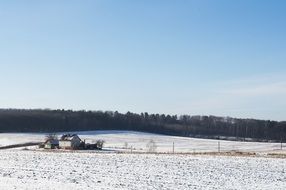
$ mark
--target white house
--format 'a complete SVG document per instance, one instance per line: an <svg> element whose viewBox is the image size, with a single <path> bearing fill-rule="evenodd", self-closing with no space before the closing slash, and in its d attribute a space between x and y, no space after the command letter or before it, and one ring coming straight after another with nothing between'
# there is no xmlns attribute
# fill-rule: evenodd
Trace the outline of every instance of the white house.
<svg viewBox="0 0 286 190"><path fill-rule="evenodd" d="M66 134L62 136L59 142L59 147L63 149L78 149L80 146L82 142L82 140L77 136L79 135L73 134Z"/></svg>

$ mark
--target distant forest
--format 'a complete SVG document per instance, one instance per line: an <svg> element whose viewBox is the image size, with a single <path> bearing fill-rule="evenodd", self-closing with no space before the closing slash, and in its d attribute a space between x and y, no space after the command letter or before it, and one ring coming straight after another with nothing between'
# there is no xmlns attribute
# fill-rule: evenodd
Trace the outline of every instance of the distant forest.
<svg viewBox="0 0 286 190"><path fill-rule="evenodd" d="M108 130L129 130L181 136L190 137L194 137L215 138L222 139L226 138L236 140L272 141L286 141L286 122L281 122L266 120L246 119L242 119L227 117L205 116L173 115L155 114L143 113L139 114L128 112L124 114L117 112L105 111L83 111L61 110L42 110L0 109L0 132L43 132L48 133L68 131Z"/></svg>

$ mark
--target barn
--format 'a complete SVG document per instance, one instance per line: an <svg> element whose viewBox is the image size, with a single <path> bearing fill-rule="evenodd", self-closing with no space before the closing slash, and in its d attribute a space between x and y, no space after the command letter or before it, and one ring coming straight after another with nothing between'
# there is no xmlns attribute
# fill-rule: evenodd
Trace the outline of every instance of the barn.
<svg viewBox="0 0 286 190"><path fill-rule="evenodd" d="M60 139L59 143L59 147L63 149L79 149L83 142L78 136L79 135L73 134L64 134Z"/></svg>

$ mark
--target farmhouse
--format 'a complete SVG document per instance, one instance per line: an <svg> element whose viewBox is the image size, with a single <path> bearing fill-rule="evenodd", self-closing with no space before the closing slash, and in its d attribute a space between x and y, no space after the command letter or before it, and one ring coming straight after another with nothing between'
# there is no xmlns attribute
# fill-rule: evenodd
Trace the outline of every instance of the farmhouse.
<svg viewBox="0 0 286 190"><path fill-rule="evenodd" d="M85 139L84 141L80 139L80 137L76 134L63 134L59 141L58 138L56 135L47 135L46 138L45 142L39 144L39 148L50 149L61 149L80 150L102 150L102 149L104 142L103 140L97 140L95 143L94 141L91 143L85 143Z"/></svg>
<svg viewBox="0 0 286 190"><path fill-rule="evenodd" d="M59 142L59 147L63 149L79 149L80 147L83 143L83 141L77 136L79 135L73 134L66 134L62 136Z"/></svg>

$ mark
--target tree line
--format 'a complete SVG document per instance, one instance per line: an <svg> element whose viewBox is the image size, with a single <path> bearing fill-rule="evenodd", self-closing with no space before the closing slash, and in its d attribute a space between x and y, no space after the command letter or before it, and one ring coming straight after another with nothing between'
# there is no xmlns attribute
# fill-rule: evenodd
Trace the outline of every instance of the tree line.
<svg viewBox="0 0 286 190"><path fill-rule="evenodd" d="M208 116L172 115L142 113L140 114L128 112L124 114L116 111L83 111L64 110L34 109L30 110L16 109L0 109L0 132L44 132L48 133L70 131L106 130L128 130L157 133L161 134L182 136L189 137L226 138L236 140L242 140L269 141L286 141L286 122L282 122L266 120L248 119L243 119L227 117Z"/></svg>

